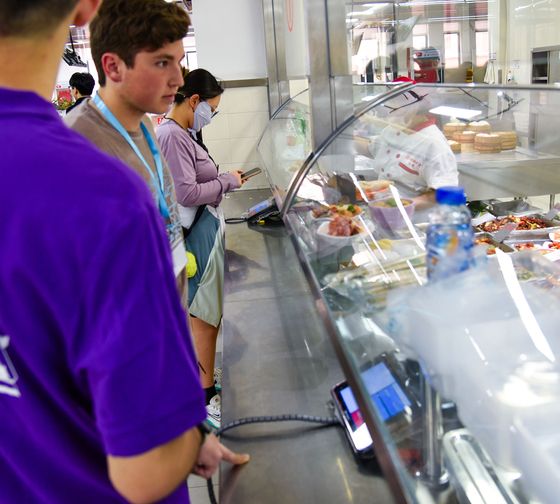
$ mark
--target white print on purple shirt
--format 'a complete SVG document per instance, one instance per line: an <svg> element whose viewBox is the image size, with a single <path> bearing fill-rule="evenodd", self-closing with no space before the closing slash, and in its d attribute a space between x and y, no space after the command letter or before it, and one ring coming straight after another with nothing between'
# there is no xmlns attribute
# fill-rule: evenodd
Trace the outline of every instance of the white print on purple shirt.
<svg viewBox="0 0 560 504"><path fill-rule="evenodd" d="M19 398L21 395L20 391L16 384L19 378L17 373L9 356L7 350L10 340L9 336L5 335L0 337L0 394L4 394Z"/></svg>

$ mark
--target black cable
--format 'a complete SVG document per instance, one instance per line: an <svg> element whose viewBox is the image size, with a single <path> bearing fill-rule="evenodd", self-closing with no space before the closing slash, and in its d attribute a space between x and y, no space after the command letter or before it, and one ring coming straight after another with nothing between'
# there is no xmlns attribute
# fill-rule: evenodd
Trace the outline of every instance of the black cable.
<svg viewBox="0 0 560 504"><path fill-rule="evenodd" d="M211 477L207 479L207 486L210 503L211 504L218 504L214 491L213 486L212 479Z"/></svg>
<svg viewBox="0 0 560 504"><path fill-rule="evenodd" d="M284 414L286 415L270 416L262 416L241 418L230 422L221 428L215 431L215 435L218 436L229 430L246 424L279 422L294 421L299 421L311 423L317 423L326 426L341 425L340 420L336 417L323 417L307 415L293 414ZM218 504L216 497L214 493L212 478L211 477L207 479L207 486L209 498L211 504Z"/></svg>
<svg viewBox="0 0 560 504"><path fill-rule="evenodd" d="M283 414L285 415L271 416L262 416L241 418L230 422L215 432L216 436L219 436L230 429L238 427L242 425L258 423L270 423L274 422L297 421L312 423L318 423L326 426L337 425L341 423L337 417L324 417L296 414Z"/></svg>

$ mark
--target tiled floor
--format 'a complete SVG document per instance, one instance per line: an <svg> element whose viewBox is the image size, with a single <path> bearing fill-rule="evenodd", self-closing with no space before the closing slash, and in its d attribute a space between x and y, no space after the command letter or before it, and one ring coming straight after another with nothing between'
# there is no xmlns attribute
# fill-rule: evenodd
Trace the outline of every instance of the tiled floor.
<svg viewBox="0 0 560 504"><path fill-rule="evenodd" d="M210 504L206 480L198 476L189 476L188 483L189 489L189 493L191 504ZM217 500L219 501L219 494L218 475L216 474L213 478L213 486L215 495Z"/></svg>
<svg viewBox="0 0 560 504"><path fill-rule="evenodd" d="M210 504L210 500L208 494L207 481L199 476L191 475L188 479L189 493L191 504ZM215 366L220 368L222 365L222 351L223 347L222 332L220 329L217 342L217 348ZM212 477L215 497L219 502L219 474L218 472Z"/></svg>

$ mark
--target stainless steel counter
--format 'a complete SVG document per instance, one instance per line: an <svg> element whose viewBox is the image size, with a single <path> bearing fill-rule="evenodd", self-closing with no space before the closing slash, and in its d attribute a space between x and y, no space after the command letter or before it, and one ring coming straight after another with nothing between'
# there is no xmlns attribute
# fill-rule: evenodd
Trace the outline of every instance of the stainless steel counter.
<svg viewBox="0 0 560 504"><path fill-rule="evenodd" d="M318 315L312 296L285 227L248 227L246 223L226 226L226 267L223 342L222 424L244 417L293 413L323 416L333 415L328 405L330 387L344 378L327 334ZM364 464L356 462L341 428L291 422L241 426L224 434L223 441L234 450L250 452L253 460L245 466L233 469L227 464L222 464L220 482L220 502L224 504L279 503L392 503L393 499L386 483L373 463ZM246 209L270 195L268 190L247 191L232 193L222 202L227 217L239 216Z"/></svg>
<svg viewBox="0 0 560 504"><path fill-rule="evenodd" d="M560 168L560 156L537 153L526 149L518 148L516 150L506 151L496 154L484 154L476 152L456 154L459 174L459 184L464 187L470 200L477 200L518 196L535 196L551 194L556 194L560 192L560 179L558 175Z"/></svg>

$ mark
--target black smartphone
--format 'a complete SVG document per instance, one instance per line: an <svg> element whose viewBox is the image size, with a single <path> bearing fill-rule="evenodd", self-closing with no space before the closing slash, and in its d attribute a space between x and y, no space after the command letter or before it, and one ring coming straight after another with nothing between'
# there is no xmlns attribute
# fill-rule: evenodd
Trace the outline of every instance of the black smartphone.
<svg viewBox="0 0 560 504"><path fill-rule="evenodd" d="M246 180L261 173L262 169L257 167L241 173L241 177L242 181Z"/></svg>
<svg viewBox="0 0 560 504"><path fill-rule="evenodd" d="M418 410L418 405L404 385L400 371L396 369L397 362L392 355L383 354L373 362L366 365L361 371L361 376L371 398L381 415L382 420L387 424L390 429L400 429L405 425L410 425L415 414ZM341 420L353 451L360 457L373 457L373 442L354 395L348 383L344 381L332 388L331 393L339 416Z"/></svg>

